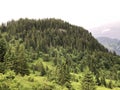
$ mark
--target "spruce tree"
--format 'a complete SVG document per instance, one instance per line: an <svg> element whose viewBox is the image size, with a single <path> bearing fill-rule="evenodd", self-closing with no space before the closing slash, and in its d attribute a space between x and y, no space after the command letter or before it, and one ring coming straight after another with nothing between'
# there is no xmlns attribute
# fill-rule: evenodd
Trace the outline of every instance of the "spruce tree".
<svg viewBox="0 0 120 90"><path fill-rule="evenodd" d="M0 62L4 62L4 57L6 53L7 49L7 45L5 39L1 38L3 39L0 39Z"/></svg>
<svg viewBox="0 0 120 90"><path fill-rule="evenodd" d="M40 64L40 75L43 76L46 74L46 71L44 66L42 62L40 62L39 66Z"/></svg>
<svg viewBox="0 0 120 90"><path fill-rule="evenodd" d="M28 63L27 65L28 60L26 52L24 45L21 44L21 45L17 47L15 53L14 58L13 65L12 69L17 73L15 74L20 74L24 76L24 75L28 75L29 74ZM18 48L18 49L17 50L17 48Z"/></svg>
<svg viewBox="0 0 120 90"><path fill-rule="evenodd" d="M96 90L95 83L92 75L91 72L88 72L84 77L81 84L82 86L82 90Z"/></svg>
<svg viewBox="0 0 120 90"><path fill-rule="evenodd" d="M57 81L59 83L57 84L64 85L69 89L71 88L71 84L70 81L71 77L70 72L70 67L67 62L63 63L60 65L59 65L57 69L59 69L56 71L58 71L57 75L58 73L57 77Z"/></svg>
<svg viewBox="0 0 120 90"><path fill-rule="evenodd" d="M101 84L101 82L98 76L96 76L96 83L99 87Z"/></svg>
<svg viewBox="0 0 120 90"><path fill-rule="evenodd" d="M113 89L113 82L110 80L108 84L108 88Z"/></svg>
<svg viewBox="0 0 120 90"><path fill-rule="evenodd" d="M5 57L4 59L7 49L7 47L6 40L2 38L1 40L0 38L0 73L4 73L6 68L5 65Z"/></svg>
<svg viewBox="0 0 120 90"><path fill-rule="evenodd" d="M105 77L103 76L101 79L101 84L106 87L107 87L107 85Z"/></svg>

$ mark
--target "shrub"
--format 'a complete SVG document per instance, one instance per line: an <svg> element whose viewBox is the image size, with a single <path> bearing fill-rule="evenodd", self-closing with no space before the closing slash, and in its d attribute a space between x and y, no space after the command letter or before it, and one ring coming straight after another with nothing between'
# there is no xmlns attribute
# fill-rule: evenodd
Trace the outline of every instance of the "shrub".
<svg viewBox="0 0 120 90"><path fill-rule="evenodd" d="M29 83L30 82L34 82L34 77L30 76L28 78Z"/></svg>
<svg viewBox="0 0 120 90"><path fill-rule="evenodd" d="M15 77L15 72L10 70L11 71L7 71L6 74L5 74L7 79L14 79Z"/></svg>
<svg viewBox="0 0 120 90"><path fill-rule="evenodd" d="M5 82L1 82L0 85L0 90L10 90L9 85Z"/></svg>
<svg viewBox="0 0 120 90"><path fill-rule="evenodd" d="M108 88L113 89L113 84L111 80L110 81L108 84Z"/></svg>
<svg viewBox="0 0 120 90"><path fill-rule="evenodd" d="M43 60L47 62L49 61L49 55L48 54L44 54L43 56Z"/></svg>

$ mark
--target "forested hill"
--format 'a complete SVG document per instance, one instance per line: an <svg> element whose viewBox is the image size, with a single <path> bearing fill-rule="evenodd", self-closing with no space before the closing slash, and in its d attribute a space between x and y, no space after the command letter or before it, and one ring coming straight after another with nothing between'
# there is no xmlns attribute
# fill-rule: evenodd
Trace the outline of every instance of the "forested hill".
<svg viewBox="0 0 120 90"><path fill-rule="evenodd" d="M8 42L14 38L16 40L21 39L21 42L24 42L26 48L29 49L31 47L35 50L41 50L45 52L47 51L47 48L52 47L63 46L61 47L69 49L68 48L72 50L79 50L77 51L85 50L96 51L94 50L105 51L105 52L107 51L103 46L98 43L96 39L94 39L90 33L86 30L81 27L75 26L72 25L68 23L61 20L51 19L35 20L25 19L21 19L17 21L13 21L7 22L7 25L3 24L2 24L0 28L1 32L2 33L7 32L7 35L6 33L5 37L7 41Z"/></svg>
<svg viewBox="0 0 120 90"><path fill-rule="evenodd" d="M20 19L16 21L13 20L8 22L5 24L1 24L0 27L0 90L16 90L16 88L19 88L19 90L95 90L95 86L103 86L108 88L108 87L112 89L114 85L114 87L120 87L120 56L118 56L114 53L110 52L100 44L99 43L88 31L81 27L69 24L68 22L63 21L59 19L55 19L51 18L53 19L44 19L40 20L28 19ZM90 87L91 88L87 89L86 88ZM85 84L88 83L88 86ZM112 82L117 81L114 83ZM22 83L25 82L25 84ZM85 73L88 72L87 74ZM89 81L91 82L86 82Z"/></svg>

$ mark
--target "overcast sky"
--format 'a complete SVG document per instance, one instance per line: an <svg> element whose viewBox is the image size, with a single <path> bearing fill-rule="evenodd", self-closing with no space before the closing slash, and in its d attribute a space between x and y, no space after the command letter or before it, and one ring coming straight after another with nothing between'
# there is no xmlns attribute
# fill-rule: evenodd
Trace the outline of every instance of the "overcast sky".
<svg viewBox="0 0 120 90"><path fill-rule="evenodd" d="M57 18L62 19L71 23L72 24L81 26L87 29L94 27L96 27L102 25L106 23L108 23L116 21L120 21L120 0L0 0L0 23L5 22L6 22L12 19L16 20L20 18L32 18L36 19L41 18L39 19L46 18Z"/></svg>

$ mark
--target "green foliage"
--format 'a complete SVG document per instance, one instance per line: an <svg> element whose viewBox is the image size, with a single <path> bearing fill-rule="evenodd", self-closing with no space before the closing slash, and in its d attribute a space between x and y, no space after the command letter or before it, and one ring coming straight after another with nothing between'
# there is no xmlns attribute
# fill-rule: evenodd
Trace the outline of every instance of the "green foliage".
<svg viewBox="0 0 120 90"><path fill-rule="evenodd" d="M99 87L101 84L101 82L98 76L96 76L96 83Z"/></svg>
<svg viewBox="0 0 120 90"><path fill-rule="evenodd" d="M0 90L10 90L10 89L7 83L3 82L4 83L0 83Z"/></svg>
<svg viewBox="0 0 120 90"><path fill-rule="evenodd" d="M57 83L61 85L65 85L68 89L71 89L71 81L70 83L71 78L70 71L70 67L67 61L66 62L61 64L61 65L57 67Z"/></svg>
<svg viewBox="0 0 120 90"><path fill-rule="evenodd" d="M61 20L52 19L36 20L25 19L21 19L17 21L14 21L8 22L6 26L5 25L1 26L1 32L7 32L8 35L5 36L6 40L9 41L14 37L17 40L21 39L21 42L24 42L25 48L29 50L32 46L33 50L38 51L40 50L44 52L48 52L48 50L50 47L54 47L61 46L66 49L70 49L68 51L70 52L74 49L78 51L88 49L93 51L98 50L107 52L107 50L96 41L91 35L88 31L85 30L81 27L75 26Z"/></svg>
<svg viewBox="0 0 120 90"><path fill-rule="evenodd" d="M108 84L108 87L111 89L113 89L113 84L111 80L110 80Z"/></svg>
<svg viewBox="0 0 120 90"><path fill-rule="evenodd" d="M5 64L0 62L0 73L5 73L5 68L6 70Z"/></svg>
<svg viewBox="0 0 120 90"><path fill-rule="evenodd" d="M101 80L101 84L106 87L107 87L107 85L105 77L102 77Z"/></svg>
<svg viewBox="0 0 120 90"><path fill-rule="evenodd" d="M48 54L44 54L43 59L45 61L49 61L49 55Z"/></svg>
<svg viewBox="0 0 120 90"><path fill-rule="evenodd" d="M6 53L7 49L7 45L5 39L1 38L3 39L0 39L0 62L4 62L4 57Z"/></svg>
<svg viewBox="0 0 120 90"><path fill-rule="evenodd" d="M87 88L89 85L90 90L94 90L95 83L93 78L94 78L91 74L91 73L86 74L82 82L83 83L79 83L81 82L82 75L89 70L94 74L96 81L97 85L102 86L100 85L107 87L107 80L116 80L116 85L119 86L120 75L120 56L118 56L110 52L101 45L98 42L88 31L81 27L80 27L73 25L61 20L51 19L36 20L26 19L20 19L16 21L13 20L9 22L6 23L8 24L2 24L0 27L0 73L4 73L0 76L4 76L4 78L0 79L1 84L1 88L6 88L6 90L10 88L12 90L46 90L69 90L75 88L75 90L79 89L82 85L83 88ZM109 87L113 87L111 83L108 83ZM81 74L79 78L79 73ZM33 76L30 75L33 74ZM23 77L20 76L25 76ZM22 83L25 82L24 84Z"/></svg>
<svg viewBox="0 0 120 90"><path fill-rule="evenodd" d="M13 61L13 65L12 69L17 73L15 74L19 74L19 73L24 76L25 74L28 75L29 73L29 71L27 63L28 59L27 61L27 54L24 52L26 52L24 47L25 46L21 45L17 47L15 52L16 56L15 54L15 60Z"/></svg>
<svg viewBox="0 0 120 90"><path fill-rule="evenodd" d="M95 83L95 82L91 73L89 71L84 77L81 84L82 86L82 90L96 90Z"/></svg>
<svg viewBox="0 0 120 90"><path fill-rule="evenodd" d="M43 76L46 74L45 68L42 62L40 62L40 75Z"/></svg>
<svg viewBox="0 0 120 90"><path fill-rule="evenodd" d="M42 62L39 61L34 64L36 65L33 65L33 71L39 71L41 76L47 75L46 74L46 70Z"/></svg>
<svg viewBox="0 0 120 90"><path fill-rule="evenodd" d="M5 73L7 79L14 79L15 77L15 72L10 70Z"/></svg>
<svg viewBox="0 0 120 90"><path fill-rule="evenodd" d="M33 76L29 76L28 79L29 82L34 82L34 77Z"/></svg>

